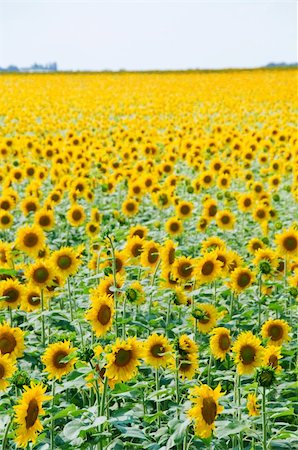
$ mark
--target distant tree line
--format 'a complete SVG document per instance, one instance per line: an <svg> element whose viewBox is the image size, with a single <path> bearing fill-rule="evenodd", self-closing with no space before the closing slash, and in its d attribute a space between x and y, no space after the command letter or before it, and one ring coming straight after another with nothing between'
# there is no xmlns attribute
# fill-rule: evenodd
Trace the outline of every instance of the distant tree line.
<svg viewBox="0 0 298 450"><path fill-rule="evenodd" d="M35 63L29 67L27 68L19 68L18 66L12 65L11 65L6 68L4 68L0 67L0 72L55 72L58 70L57 63L53 62L54 63L50 63L43 65Z"/></svg>

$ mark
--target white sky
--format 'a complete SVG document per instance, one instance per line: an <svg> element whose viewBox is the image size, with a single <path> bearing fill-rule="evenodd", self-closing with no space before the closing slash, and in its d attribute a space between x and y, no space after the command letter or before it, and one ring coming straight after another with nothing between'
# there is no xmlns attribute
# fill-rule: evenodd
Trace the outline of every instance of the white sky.
<svg viewBox="0 0 298 450"><path fill-rule="evenodd" d="M4 67L13 64L23 67L36 63L57 62L60 69L70 70L81 69L100 70L105 69L118 70L122 68L129 70L206 68L239 67L254 67L264 65L270 62L297 62L297 5L295 0L269 0L202 1L172 0L106 1L35 0L27 1L0 0L0 66Z"/></svg>

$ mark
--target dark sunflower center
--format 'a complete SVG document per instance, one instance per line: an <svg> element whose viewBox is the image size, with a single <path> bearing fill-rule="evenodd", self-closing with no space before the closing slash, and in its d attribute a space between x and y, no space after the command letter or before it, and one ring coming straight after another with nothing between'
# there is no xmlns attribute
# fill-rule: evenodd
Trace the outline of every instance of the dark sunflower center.
<svg viewBox="0 0 298 450"><path fill-rule="evenodd" d="M158 259L159 255L158 251L156 247L151 248L148 252L148 259L149 263L154 264Z"/></svg>
<svg viewBox="0 0 298 450"><path fill-rule="evenodd" d="M97 228L95 225L91 224L89 227L89 231L92 233L96 232Z"/></svg>
<svg viewBox="0 0 298 450"><path fill-rule="evenodd" d="M33 273L33 278L35 282L40 283L44 283L48 280L49 276L49 271L44 267L40 267L36 269L35 269Z"/></svg>
<svg viewBox="0 0 298 450"><path fill-rule="evenodd" d="M33 400L30 400L27 411L27 414L25 419L26 423L26 429L28 429L32 427L35 423L37 419L39 411L38 403L37 403L36 399L31 399Z"/></svg>
<svg viewBox="0 0 298 450"><path fill-rule="evenodd" d="M115 262L116 272L122 271L121 270L123 266L123 263L121 259L116 257L115 260Z"/></svg>
<svg viewBox="0 0 298 450"><path fill-rule="evenodd" d="M0 380L4 378L5 373L5 369L3 365L0 363Z"/></svg>
<svg viewBox="0 0 298 450"><path fill-rule="evenodd" d="M0 260L2 263L6 263L7 261L6 252L4 250L0 250Z"/></svg>
<svg viewBox="0 0 298 450"><path fill-rule="evenodd" d="M204 315L203 317L199 319L199 322L203 324L207 324L210 320L210 314L207 312L203 311L203 315Z"/></svg>
<svg viewBox="0 0 298 450"><path fill-rule="evenodd" d="M263 247L262 246L259 242L258 242L254 242L252 246L253 250L255 250L255 251Z"/></svg>
<svg viewBox="0 0 298 450"><path fill-rule="evenodd" d="M54 367L58 369L63 368L67 365L67 362L61 362L61 360L67 356L68 356L68 354L67 352L63 350L60 350L56 352L53 357L53 363Z"/></svg>
<svg viewBox="0 0 298 450"><path fill-rule="evenodd" d="M144 236L144 231L141 229L137 229L139 230L135 230L133 234L133 236L137 236L141 238L145 237Z"/></svg>
<svg viewBox="0 0 298 450"><path fill-rule="evenodd" d="M28 297L28 302L29 304L34 306L39 305L41 300L40 299L39 295L36 293L31 293Z"/></svg>
<svg viewBox="0 0 298 450"><path fill-rule="evenodd" d="M71 266L72 262L72 259L67 255L60 255L57 260L57 264L59 268L63 270L67 269Z"/></svg>
<svg viewBox="0 0 298 450"><path fill-rule="evenodd" d="M0 337L0 350L2 354L12 353L14 350L17 344L15 337L10 333L6 332L8 333L3 333Z"/></svg>
<svg viewBox="0 0 298 450"><path fill-rule="evenodd" d="M257 212L257 216L258 218L263 219L265 216L265 211L261 209L260 208Z"/></svg>
<svg viewBox="0 0 298 450"><path fill-rule="evenodd" d="M251 278L249 274L247 273L240 273L237 279L237 284L242 288L244 288L250 284Z"/></svg>
<svg viewBox="0 0 298 450"><path fill-rule="evenodd" d="M186 215L190 213L190 207L187 205L182 205L182 208L181 206L180 211L182 215Z"/></svg>
<svg viewBox="0 0 298 450"><path fill-rule="evenodd" d="M109 306L107 305L102 305L99 310L97 316L98 321L103 325L105 325L110 321L111 315L111 310Z"/></svg>
<svg viewBox="0 0 298 450"><path fill-rule="evenodd" d="M1 202L1 209L6 210L8 210L10 206L10 203L6 200L5 200Z"/></svg>
<svg viewBox="0 0 298 450"><path fill-rule="evenodd" d="M244 200L244 205L245 207L249 207L251 204L251 199L247 198Z"/></svg>
<svg viewBox="0 0 298 450"><path fill-rule="evenodd" d="M136 244L132 247L131 252L134 257L138 257L142 252L142 245L140 244Z"/></svg>
<svg viewBox="0 0 298 450"><path fill-rule="evenodd" d="M240 356L241 360L244 365L247 365L251 364L254 360L256 355L256 351L252 346L248 345L244 345L241 349L240 352Z"/></svg>
<svg viewBox="0 0 298 450"><path fill-rule="evenodd" d="M206 261L203 265L201 270L203 275L206 276L211 275L213 273L214 269L214 263L211 261Z"/></svg>
<svg viewBox="0 0 298 450"><path fill-rule="evenodd" d="M164 348L163 346L159 344L154 344L150 349L151 354L156 358L158 358L162 357L162 353L164 353Z"/></svg>
<svg viewBox="0 0 298 450"><path fill-rule="evenodd" d="M26 205L26 209L28 212L35 211L36 211L37 207L35 203L33 202L28 202Z"/></svg>
<svg viewBox="0 0 298 450"><path fill-rule="evenodd" d="M129 212L133 212L135 209L135 204L132 202L128 202L126 205L126 207Z"/></svg>
<svg viewBox="0 0 298 450"><path fill-rule="evenodd" d="M276 324L272 325L271 325L268 330L268 334L273 341L277 341L281 339L283 336L283 330L281 326Z"/></svg>
<svg viewBox="0 0 298 450"><path fill-rule="evenodd" d="M49 226L51 221L50 220L49 216L48 215L45 215L41 216L39 220L39 224L43 227Z"/></svg>
<svg viewBox="0 0 298 450"><path fill-rule="evenodd" d="M295 236L288 236L283 240L283 244L284 248L288 251L293 251L297 249L298 243L298 242Z"/></svg>
<svg viewBox="0 0 298 450"><path fill-rule="evenodd" d="M178 267L178 272L179 276L183 278L188 277L191 275L192 271L193 270L191 265L187 262L183 262L185 263L180 263Z"/></svg>
<svg viewBox="0 0 298 450"><path fill-rule="evenodd" d="M4 226L5 225L9 224L10 220L9 216L5 215L4 214L1 218L1 222Z"/></svg>
<svg viewBox="0 0 298 450"><path fill-rule="evenodd" d="M77 221L81 220L82 216L82 215L81 211L77 210L75 210L72 212L72 216L73 220Z"/></svg>
<svg viewBox="0 0 298 450"><path fill-rule="evenodd" d="M230 339L228 335L224 334L220 336L219 341L219 346L222 351L227 351L229 349L230 345Z"/></svg>
<svg viewBox="0 0 298 450"><path fill-rule="evenodd" d="M174 262L175 258L175 250L176 249L172 248L169 250L168 257L168 261L171 266Z"/></svg>
<svg viewBox="0 0 298 450"><path fill-rule="evenodd" d="M222 266L220 267L224 268L225 267L227 262L226 258L222 255L218 255L216 259L222 263Z"/></svg>
<svg viewBox="0 0 298 450"><path fill-rule="evenodd" d="M208 184L209 183L211 182L211 177L208 175L204 177L204 182Z"/></svg>
<svg viewBox="0 0 298 450"><path fill-rule="evenodd" d="M217 206L215 205L211 205L209 208L209 215L210 217L214 217L216 215L217 211Z"/></svg>
<svg viewBox="0 0 298 450"><path fill-rule="evenodd" d="M8 303L13 303L17 301L19 297L20 293L17 289L12 287L13 288L9 288L5 290L4 289L3 296L9 297L5 300Z"/></svg>
<svg viewBox="0 0 298 450"><path fill-rule="evenodd" d="M173 232L177 232L179 229L179 223L177 222L172 222L170 225L170 230Z"/></svg>
<svg viewBox="0 0 298 450"><path fill-rule="evenodd" d="M123 367L125 366L129 363L132 358L132 351L130 350L120 349L117 353L115 357L115 364L119 367Z"/></svg>
<svg viewBox="0 0 298 450"><path fill-rule="evenodd" d="M276 355L271 355L269 359L269 365L274 368L276 368L278 365L278 359Z"/></svg>
<svg viewBox="0 0 298 450"><path fill-rule="evenodd" d="M213 398L209 397L203 399L203 405L201 410L203 418L208 425L209 425L213 424L216 417L217 411L217 406Z"/></svg>
<svg viewBox="0 0 298 450"><path fill-rule="evenodd" d="M30 232L26 234L24 238L24 245L29 248L35 247L38 242L38 237L35 233L31 232Z"/></svg>
<svg viewBox="0 0 298 450"><path fill-rule="evenodd" d="M230 221L230 217L227 215L223 215L225 216L222 216L221 220L223 224L228 224Z"/></svg>

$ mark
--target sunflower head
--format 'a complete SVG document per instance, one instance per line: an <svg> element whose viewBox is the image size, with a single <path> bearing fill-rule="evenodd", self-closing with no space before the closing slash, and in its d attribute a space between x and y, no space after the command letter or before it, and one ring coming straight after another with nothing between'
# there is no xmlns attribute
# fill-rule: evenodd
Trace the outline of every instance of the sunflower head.
<svg viewBox="0 0 298 450"><path fill-rule="evenodd" d="M269 366L265 366L258 369L256 373L256 380L260 387L269 388L275 383L276 379L276 372L273 368Z"/></svg>

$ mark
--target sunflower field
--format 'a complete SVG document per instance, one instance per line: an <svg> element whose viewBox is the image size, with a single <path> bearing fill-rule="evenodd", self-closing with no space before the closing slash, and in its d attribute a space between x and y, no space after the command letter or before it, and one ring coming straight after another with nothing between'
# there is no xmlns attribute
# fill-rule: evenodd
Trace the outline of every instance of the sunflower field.
<svg viewBox="0 0 298 450"><path fill-rule="evenodd" d="M156 450L233 449L295 449L298 445L295 399L297 395L296 365L298 276L298 169L296 69L166 73L3 74L0 78L0 449L5 450L22 448L38 450L69 449L103 450L140 449Z"/></svg>

